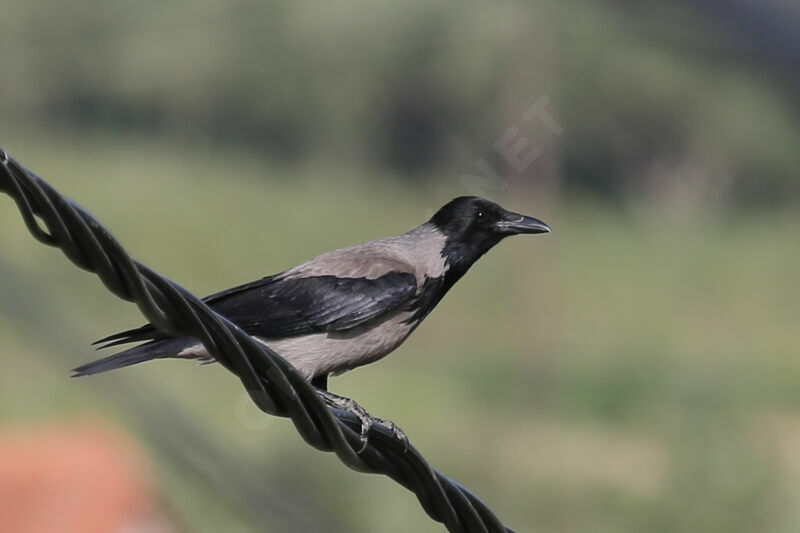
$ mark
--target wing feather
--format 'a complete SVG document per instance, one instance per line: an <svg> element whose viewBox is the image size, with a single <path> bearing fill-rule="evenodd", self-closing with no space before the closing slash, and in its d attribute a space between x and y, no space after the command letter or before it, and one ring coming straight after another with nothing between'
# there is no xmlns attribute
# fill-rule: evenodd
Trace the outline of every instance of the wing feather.
<svg viewBox="0 0 800 533"><path fill-rule="evenodd" d="M207 304L250 334L266 338L280 338L322 332L343 332L369 323L410 303L417 293L417 280L413 274L406 272L390 272L376 278L344 278L327 275L288 278L277 276L269 277L217 293L204 299ZM104 347L140 341L169 338L149 324L107 337L94 344L106 343Z"/></svg>

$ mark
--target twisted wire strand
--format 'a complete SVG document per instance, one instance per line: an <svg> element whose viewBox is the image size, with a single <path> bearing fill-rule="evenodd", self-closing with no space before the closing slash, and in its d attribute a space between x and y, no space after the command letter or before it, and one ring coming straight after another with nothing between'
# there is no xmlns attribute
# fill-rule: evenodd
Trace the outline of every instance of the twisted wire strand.
<svg viewBox="0 0 800 533"><path fill-rule="evenodd" d="M453 533L512 533L482 501L461 485L433 469L414 446L397 440L389 429L377 424L372 427L366 447L361 452L360 421L348 411L331 408L325 404L313 386L279 355L255 340L227 319L211 310L205 303L184 288L131 258L113 236L86 210L60 194L44 180L21 165L0 148L0 190L13 198L28 229L35 238L46 245L59 248L76 266L98 275L106 288L121 299L135 303L147 320L157 328L172 335L197 337L219 363L238 377L256 405L270 415L290 418L306 443L320 451L333 452L348 467L360 472L386 475L415 494L426 513Z"/></svg>

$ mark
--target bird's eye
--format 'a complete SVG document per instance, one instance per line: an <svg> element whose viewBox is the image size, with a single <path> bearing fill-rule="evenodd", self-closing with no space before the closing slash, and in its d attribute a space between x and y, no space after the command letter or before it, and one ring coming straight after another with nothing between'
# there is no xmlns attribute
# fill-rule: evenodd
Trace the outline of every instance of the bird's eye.
<svg viewBox="0 0 800 533"><path fill-rule="evenodd" d="M485 212L483 211L478 211L475 216L477 220L483 220L486 216Z"/></svg>

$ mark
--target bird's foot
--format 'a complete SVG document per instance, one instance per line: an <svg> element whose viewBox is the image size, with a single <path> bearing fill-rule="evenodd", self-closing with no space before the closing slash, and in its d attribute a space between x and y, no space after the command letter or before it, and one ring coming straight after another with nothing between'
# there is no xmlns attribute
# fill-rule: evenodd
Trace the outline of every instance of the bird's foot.
<svg viewBox="0 0 800 533"><path fill-rule="evenodd" d="M377 418L372 416L354 400L319 389L319 393L322 398L329 406L346 411L354 415L361 423L360 436L362 447L358 450L358 454L362 453L366 448L368 443L368 435L373 425L378 424L387 428L393 435L395 439L403 443L405 452L409 446L407 437L403 431L395 424L391 421Z"/></svg>
<svg viewBox="0 0 800 533"><path fill-rule="evenodd" d="M408 451L409 445L408 439L406 435L402 429L398 427L395 423L389 420L375 418L374 421L384 426L391 431L395 439L401 442L404 446L404 453Z"/></svg>

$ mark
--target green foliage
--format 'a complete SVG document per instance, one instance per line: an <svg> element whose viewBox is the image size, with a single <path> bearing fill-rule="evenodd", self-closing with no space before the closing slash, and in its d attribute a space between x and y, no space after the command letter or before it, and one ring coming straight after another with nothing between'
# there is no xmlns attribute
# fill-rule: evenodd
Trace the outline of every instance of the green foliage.
<svg viewBox="0 0 800 533"><path fill-rule="evenodd" d="M617 197L677 195L712 203L772 204L798 198L800 128L793 119L798 103L795 78L748 49L747 34L736 33L689 3L641 2L632 10L623 3L578 1L563 5L550 1L485 3L461 1L382 3L348 0L330 4L313 1L142 1L133 3L81 0L64 5L6 1L0 21L0 110L5 140L14 126L62 127L72 132L111 131L250 149L274 159L297 162L313 160L372 172L434 180L471 171L479 156L492 161L501 174L532 181L559 180L574 189L588 189ZM520 175L499 156L492 144L511 126L522 127L521 134L545 149L546 162L529 167ZM522 113L541 96L548 96L566 133L558 136L537 124L519 124Z"/></svg>

